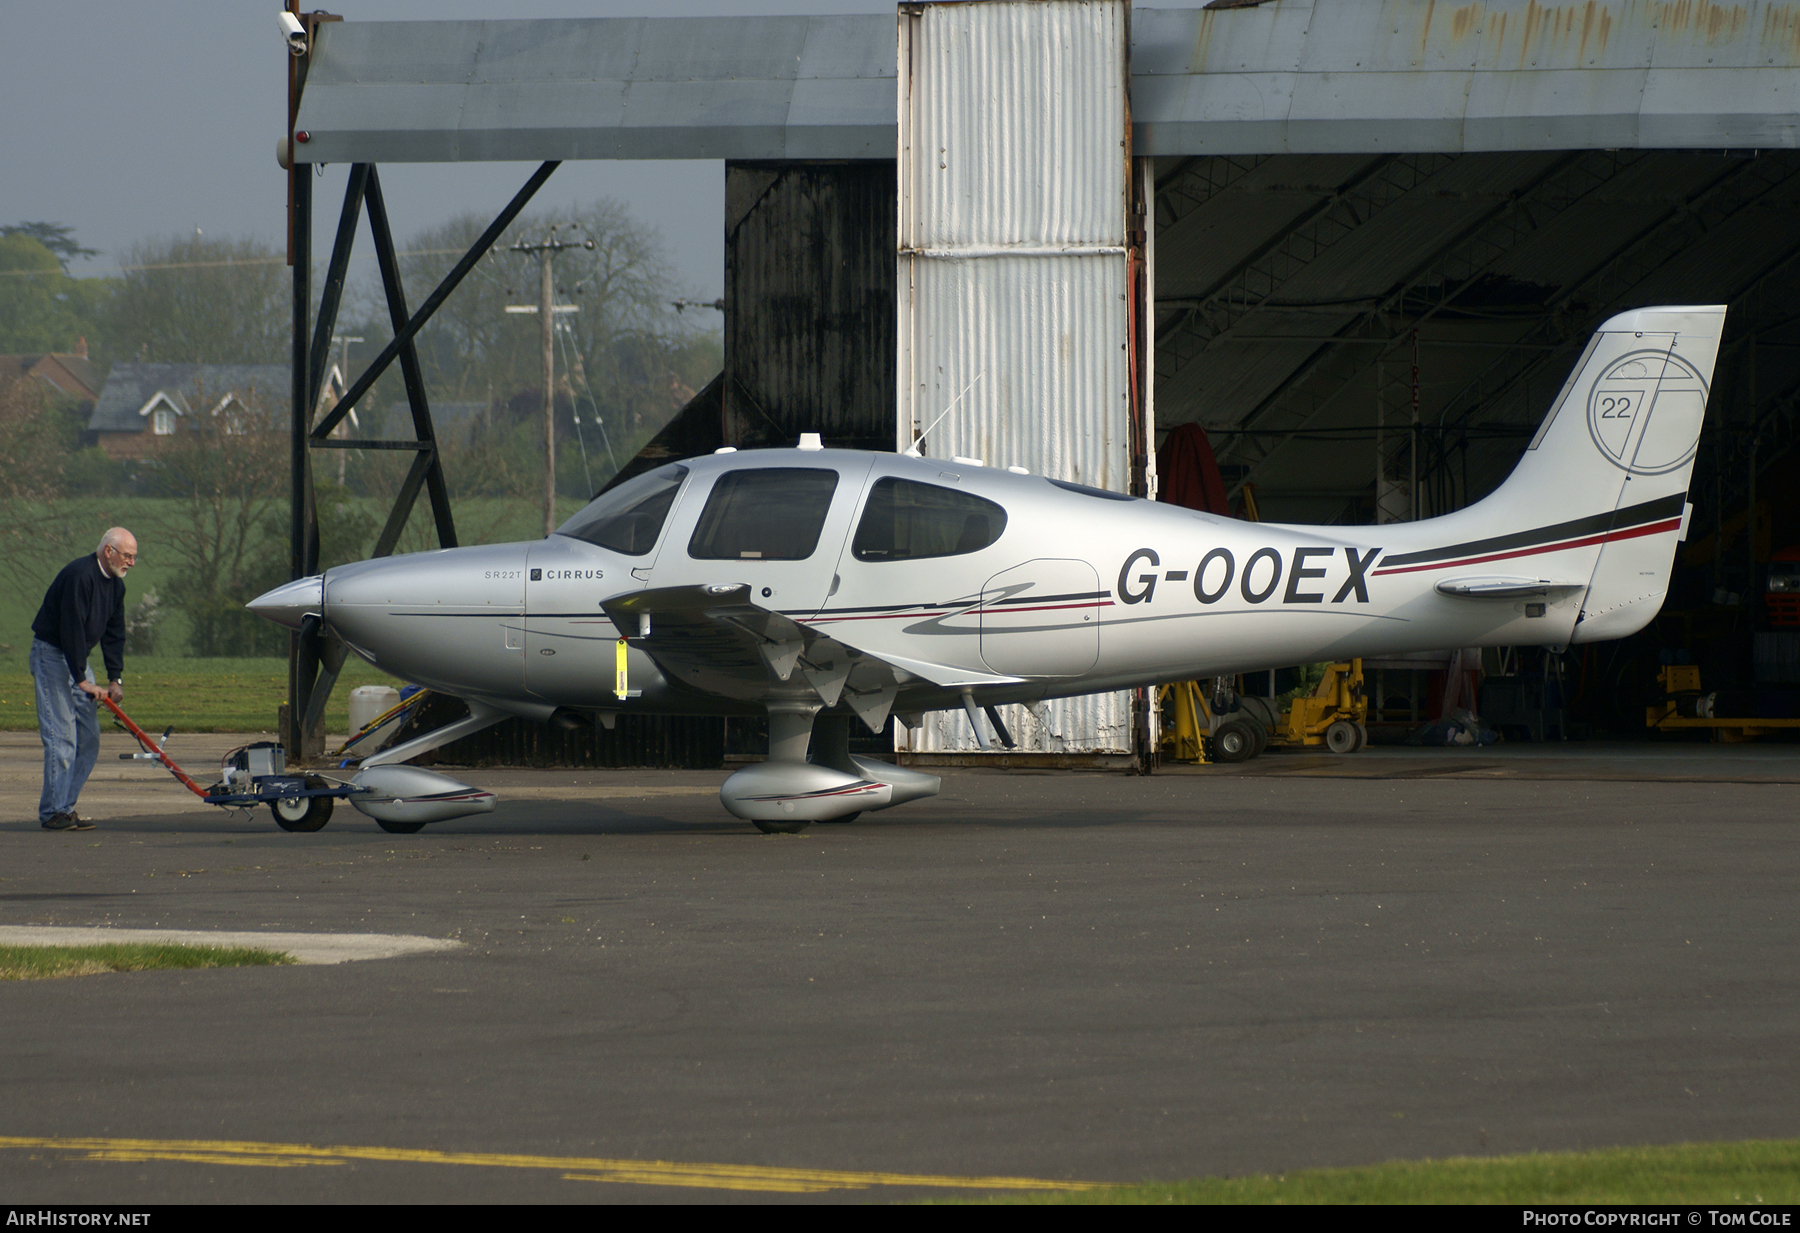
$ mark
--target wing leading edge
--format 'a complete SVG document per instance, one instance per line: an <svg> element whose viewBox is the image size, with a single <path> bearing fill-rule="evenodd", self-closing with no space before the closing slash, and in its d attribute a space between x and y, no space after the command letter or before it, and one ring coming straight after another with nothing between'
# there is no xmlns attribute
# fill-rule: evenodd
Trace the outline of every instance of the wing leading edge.
<svg viewBox="0 0 1800 1233"><path fill-rule="evenodd" d="M649 636L630 639L672 680L731 699L754 702L817 702L827 709L844 702L874 733L882 730L899 691L916 683L952 691L977 686L1024 683L1024 679L898 657L871 654L756 603L749 584L716 584L660 588L632 593L603 603L604 612L622 632L641 629L641 617L649 616Z"/></svg>

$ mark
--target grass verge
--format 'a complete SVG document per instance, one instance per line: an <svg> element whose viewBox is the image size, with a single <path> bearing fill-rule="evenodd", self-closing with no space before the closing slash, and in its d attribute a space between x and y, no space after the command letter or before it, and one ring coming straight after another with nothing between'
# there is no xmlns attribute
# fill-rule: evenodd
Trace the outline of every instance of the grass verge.
<svg viewBox="0 0 1800 1233"><path fill-rule="evenodd" d="M134 720L154 735L173 723L177 732L274 732L278 709L287 697L287 662L278 658L200 659L166 656L127 659L124 709ZM37 730L35 688L27 665L12 666L0 658L0 730ZM348 660L325 711L326 730L342 734L347 726L349 692L359 685L382 684L398 688L402 683L355 658ZM114 731L111 713L101 712L102 732ZM179 744L171 752L180 761Z"/></svg>
<svg viewBox="0 0 1800 1233"><path fill-rule="evenodd" d="M1399 1161L1358 1168L1302 1170L1289 1173L1096 1188L1087 1191L996 1195L978 1202L1005 1204L1452 1204L1800 1204L1800 1140L1686 1144L1412 1162Z"/></svg>
<svg viewBox="0 0 1800 1233"><path fill-rule="evenodd" d="M0 980L52 979L108 972L283 965L297 962L284 952L242 947L215 947L175 944L135 943L76 946L0 946Z"/></svg>

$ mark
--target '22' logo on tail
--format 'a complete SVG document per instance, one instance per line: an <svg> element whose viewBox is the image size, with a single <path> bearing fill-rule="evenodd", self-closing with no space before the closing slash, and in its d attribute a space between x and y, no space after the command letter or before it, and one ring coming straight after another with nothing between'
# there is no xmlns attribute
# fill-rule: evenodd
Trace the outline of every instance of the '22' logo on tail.
<svg viewBox="0 0 1800 1233"><path fill-rule="evenodd" d="M1118 575L1118 595L1125 605L1154 601L1158 581L1177 583L1191 580L1194 598L1205 606L1219 602L1234 588L1245 603L1259 604L1269 600L1280 588L1285 571L1287 584L1279 602L1286 604L1327 603L1324 589L1314 590L1332 571L1325 566L1340 550L1332 547L1296 547L1286 562L1279 550L1267 546L1252 553L1240 568L1232 550L1220 547L1205 553L1194 570L1171 569L1159 574L1160 556L1152 549L1140 548L1127 557ZM1368 571L1383 549L1373 548L1364 553L1345 545L1341 550L1348 572L1328 602L1336 604L1352 599L1365 604L1370 602L1367 587ZM1133 571L1148 566L1146 573Z"/></svg>

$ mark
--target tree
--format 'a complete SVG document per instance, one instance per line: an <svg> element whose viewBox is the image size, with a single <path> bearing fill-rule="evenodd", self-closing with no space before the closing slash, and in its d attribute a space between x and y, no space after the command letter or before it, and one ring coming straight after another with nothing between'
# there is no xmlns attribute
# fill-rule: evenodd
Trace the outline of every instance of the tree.
<svg viewBox="0 0 1800 1233"><path fill-rule="evenodd" d="M64 452L59 430L47 409L49 394L40 384L29 379L0 380L0 546L0 567L16 586L39 580L40 567L58 557L64 547L64 512L61 507L60 489Z"/></svg>
<svg viewBox="0 0 1800 1233"><path fill-rule="evenodd" d="M85 247L75 242L73 228L67 225L52 223L45 221L27 221L19 223L0 226L0 239L20 235L36 240L46 249L56 255L65 269L68 260L82 256L98 256L98 250Z"/></svg>
<svg viewBox="0 0 1800 1233"><path fill-rule="evenodd" d="M19 227L6 227L0 237L0 353L13 354L74 351L82 336L94 342L99 334L96 314L108 290L104 280L71 278L54 251Z"/></svg>
<svg viewBox="0 0 1800 1233"><path fill-rule="evenodd" d="M254 240L209 239L197 232L192 236L140 242L127 250L116 286L103 317L112 351L119 358L153 362L268 363L285 356L291 344L291 310L289 274L281 254Z"/></svg>
<svg viewBox="0 0 1800 1233"><path fill-rule="evenodd" d="M285 567L286 552L267 533L269 516L287 504L288 445L280 391L244 391L245 412L231 417L196 415L158 443L152 454L161 490L173 499L154 530L157 547L181 564L169 589L169 602L189 617L189 653L199 656L278 654L285 650L286 634L242 608L266 571L266 559L277 553ZM203 395L195 405L210 405Z"/></svg>
<svg viewBox="0 0 1800 1233"><path fill-rule="evenodd" d="M536 315L505 313L506 305L535 304L539 298L539 259L507 251L510 244L552 236L577 244L554 257L557 302L579 304L579 312L561 318L556 358L559 453L577 453L584 440L594 465L584 472L577 457L568 468L570 495L586 495L586 473L602 483L613 471L602 442L601 428L620 464L629 459L681 404L681 393L704 385L719 368L719 337L671 311L672 279L657 232L634 219L620 202L603 199L580 209L536 214L517 221L467 277L420 336L421 361L433 398L482 402L490 407L486 458L523 464L520 450L537 450L515 426L536 419L542 396L541 334ZM414 236L402 265L410 299L422 299L478 236L488 220L469 214ZM480 477L448 476L460 488L472 482L488 492L517 475L527 491L541 482L541 463L488 468Z"/></svg>

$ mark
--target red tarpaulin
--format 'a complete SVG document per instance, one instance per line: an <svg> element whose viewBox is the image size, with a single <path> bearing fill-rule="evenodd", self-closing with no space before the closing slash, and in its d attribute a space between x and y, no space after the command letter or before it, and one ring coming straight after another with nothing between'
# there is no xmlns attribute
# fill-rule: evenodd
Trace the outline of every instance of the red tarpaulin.
<svg viewBox="0 0 1800 1233"><path fill-rule="evenodd" d="M1172 429L1157 452L1158 500L1196 510L1226 516L1232 516L1224 484L1205 430L1196 424L1185 424Z"/></svg>

